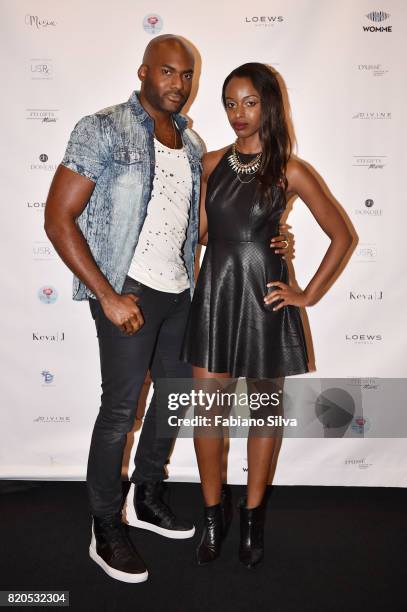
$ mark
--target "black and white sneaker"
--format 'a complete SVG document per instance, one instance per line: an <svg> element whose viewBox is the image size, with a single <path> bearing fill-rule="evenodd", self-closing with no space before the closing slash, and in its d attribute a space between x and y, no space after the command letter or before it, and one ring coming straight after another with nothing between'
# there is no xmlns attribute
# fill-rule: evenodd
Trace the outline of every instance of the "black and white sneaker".
<svg viewBox="0 0 407 612"><path fill-rule="evenodd" d="M148 572L144 563L130 541L126 532L126 526L122 523L120 513L105 517L93 517L91 543L89 549L89 555L110 577L124 582L133 583L143 582L147 580L148 576Z"/></svg>
<svg viewBox="0 0 407 612"><path fill-rule="evenodd" d="M123 511L123 521L129 525L154 532L158 534L169 538L180 539L191 538L195 532L195 526L189 521L177 518L162 498L164 482L147 482L136 485L132 483L124 504Z"/></svg>

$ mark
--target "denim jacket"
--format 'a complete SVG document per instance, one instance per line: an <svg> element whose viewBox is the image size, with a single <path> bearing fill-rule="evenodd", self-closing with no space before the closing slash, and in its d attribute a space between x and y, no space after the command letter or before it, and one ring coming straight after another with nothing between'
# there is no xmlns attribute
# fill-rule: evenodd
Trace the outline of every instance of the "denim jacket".
<svg viewBox="0 0 407 612"><path fill-rule="evenodd" d="M131 262L146 215L152 191L155 164L154 145L154 122L142 106L135 90L127 102L106 108L92 115L83 117L73 129L62 163L66 167L96 182L90 201L76 221L88 244L96 263L116 292L120 293ZM188 227L182 253L189 279L192 295L194 287L194 261L198 235L200 178L202 168L200 160L205 148L198 135L187 127L187 118L176 113L173 117L180 132L192 173L192 194ZM73 299L82 300L95 297L89 289L74 275L73 286Z"/></svg>

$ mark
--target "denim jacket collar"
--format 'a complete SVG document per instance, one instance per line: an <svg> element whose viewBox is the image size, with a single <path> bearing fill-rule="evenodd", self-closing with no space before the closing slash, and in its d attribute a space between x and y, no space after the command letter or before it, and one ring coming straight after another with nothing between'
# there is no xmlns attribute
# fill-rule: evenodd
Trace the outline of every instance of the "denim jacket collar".
<svg viewBox="0 0 407 612"><path fill-rule="evenodd" d="M146 120L151 126L153 123L153 121L140 102L139 97L140 91L136 90L132 92L132 93L129 99L129 103L136 120L141 123ZM173 116L175 122L178 128L182 131L187 127L188 123L188 119L183 115L178 113L174 113Z"/></svg>

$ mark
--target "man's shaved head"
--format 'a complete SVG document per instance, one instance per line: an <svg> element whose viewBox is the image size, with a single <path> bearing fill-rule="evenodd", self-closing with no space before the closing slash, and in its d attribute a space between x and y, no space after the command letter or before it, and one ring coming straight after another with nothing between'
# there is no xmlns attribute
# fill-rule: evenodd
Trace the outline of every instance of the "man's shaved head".
<svg viewBox="0 0 407 612"><path fill-rule="evenodd" d="M182 108L190 95L194 68L194 54L190 45L182 38L175 35L165 34L153 38L146 47L143 57L143 62L138 71L138 75L142 83L140 95L145 108L147 104L158 112L172 113L179 112Z"/></svg>
<svg viewBox="0 0 407 612"><path fill-rule="evenodd" d="M157 51L164 47L175 49L188 55L194 64L194 55L190 46L181 38L175 35L169 34L165 34L153 38L148 44L144 53L142 63L148 65L152 62L154 62Z"/></svg>

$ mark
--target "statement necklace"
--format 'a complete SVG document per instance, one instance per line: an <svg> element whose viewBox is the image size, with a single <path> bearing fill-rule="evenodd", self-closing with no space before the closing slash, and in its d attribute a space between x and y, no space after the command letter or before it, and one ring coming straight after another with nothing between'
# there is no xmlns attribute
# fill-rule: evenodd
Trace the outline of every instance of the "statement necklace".
<svg viewBox="0 0 407 612"><path fill-rule="evenodd" d="M247 163L243 163L240 159L237 152L236 141L232 146L232 153L228 157L228 161L232 169L235 171L240 182L244 183L248 183L254 180L256 172L261 168L262 156L262 152L258 153L254 159ZM244 180L239 176L240 174L245 175L254 175L248 180Z"/></svg>

